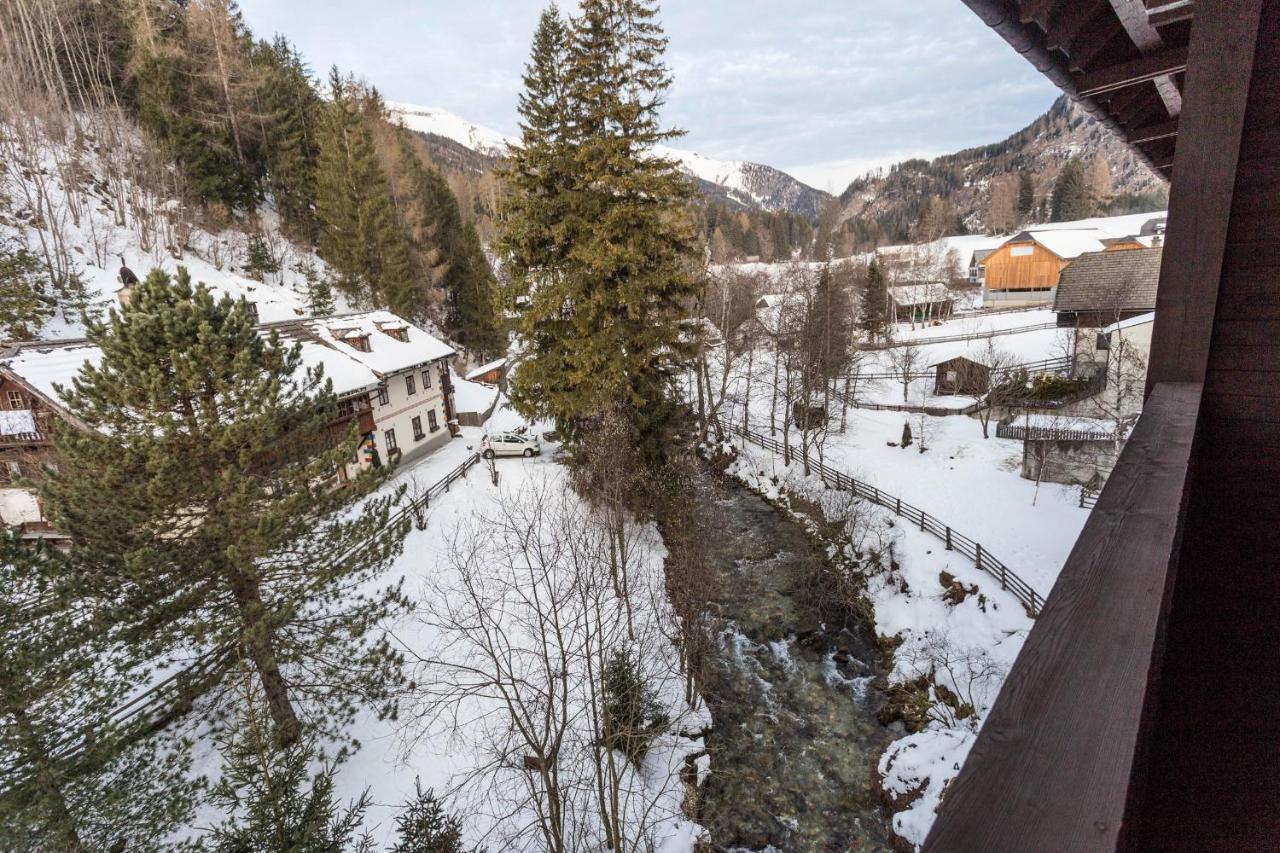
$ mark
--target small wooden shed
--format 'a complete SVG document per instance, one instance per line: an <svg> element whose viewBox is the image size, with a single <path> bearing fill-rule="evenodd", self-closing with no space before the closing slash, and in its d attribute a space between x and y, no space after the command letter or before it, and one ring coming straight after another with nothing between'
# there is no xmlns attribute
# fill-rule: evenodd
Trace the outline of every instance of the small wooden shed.
<svg viewBox="0 0 1280 853"><path fill-rule="evenodd" d="M935 395L958 395L979 396L986 393L990 387L991 371L988 366L963 356L959 356L934 364L935 373Z"/></svg>

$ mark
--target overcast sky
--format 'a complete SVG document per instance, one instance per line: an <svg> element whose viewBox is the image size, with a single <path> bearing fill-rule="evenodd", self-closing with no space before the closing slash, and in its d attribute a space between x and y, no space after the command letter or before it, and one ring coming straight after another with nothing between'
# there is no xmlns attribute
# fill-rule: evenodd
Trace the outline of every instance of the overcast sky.
<svg viewBox="0 0 1280 853"><path fill-rule="evenodd" d="M689 134L672 145L718 158L751 160L782 168L818 188L838 192L865 170L914 156L930 156L995 141L1026 125L1049 106L1058 91L957 0L666 0L662 12L675 82L664 117ZM450 110L473 122L513 134L517 131L516 96L541 2L525 0L240 0L246 20L259 37L283 32L300 48L319 77L334 63L376 84L388 99Z"/></svg>

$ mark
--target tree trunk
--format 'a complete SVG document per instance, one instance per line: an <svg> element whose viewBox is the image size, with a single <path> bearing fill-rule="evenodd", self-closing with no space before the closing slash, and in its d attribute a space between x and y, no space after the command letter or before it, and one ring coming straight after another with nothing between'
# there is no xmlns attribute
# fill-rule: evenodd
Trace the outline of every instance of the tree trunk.
<svg viewBox="0 0 1280 853"><path fill-rule="evenodd" d="M275 737L280 744L287 745L295 742L300 734L301 725L288 695L288 688L277 661L273 645L274 635L263 622L263 606L258 581L233 568L230 577L232 589L239 611L242 630L242 642L259 675L264 694L275 728Z"/></svg>

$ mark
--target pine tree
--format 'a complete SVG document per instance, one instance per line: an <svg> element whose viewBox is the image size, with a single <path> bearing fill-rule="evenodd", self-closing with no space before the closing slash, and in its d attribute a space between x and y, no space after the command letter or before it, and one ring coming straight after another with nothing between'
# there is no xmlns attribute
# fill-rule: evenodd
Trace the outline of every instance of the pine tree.
<svg viewBox="0 0 1280 853"><path fill-rule="evenodd" d="M260 44L254 54L264 71L264 83L260 97L266 125L264 132L269 186L278 212L284 222L305 239L314 240L316 232L315 205L318 152L318 124L324 106L312 84L310 73L301 55L280 35L271 44Z"/></svg>
<svg viewBox="0 0 1280 853"><path fill-rule="evenodd" d="M1056 222L1071 221L1087 218L1092 212L1092 200L1082 164L1078 159L1072 158L1062 169L1054 185L1051 220Z"/></svg>
<svg viewBox="0 0 1280 853"><path fill-rule="evenodd" d="M386 178L376 156L367 120L382 120L382 110L373 94L360 91L354 82L342 79L335 67L330 74L331 101L325 108L318 141L319 154L315 208L319 225L318 244L320 254L336 273L336 284L348 295L378 304L409 316L413 316L414 290L411 252L404 229L389 196Z"/></svg>
<svg viewBox="0 0 1280 853"><path fill-rule="evenodd" d="M88 339L102 349L101 363L85 365L66 394L68 412L86 428L60 425L53 440L63 462L40 487L54 522L75 542L75 553L100 566L98 595L117 604L112 614L121 640L157 657L181 648L239 656L253 668L282 742L297 738L302 716L335 726L353 714L356 701L381 702L399 675L398 657L369 631L380 617L404 603L397 588L355 598L347 591L377 575L401 549L405 524L387 525L395 495L367 500L358 516L340 521L332 513L361 496L361 488L331 489L332 473L349 458L355 435L334 437L328 426L337 419L336 400L318 371L301 369L300 350L257 335L248 302L215 299L203 285L193 288L184 268L174 281L156 269L135 289L128 306L89 328Z"/></svg>
<svg viewBox="0 0 1280 853"><path fill-rule="evenodd" d="M54 313L42 297L42 264L32 252L21 246L14 247L0 246L0 338L8 340L29 340L36 337L44 323Z"/></svg>
<svg viewBox="0 0 1280 853"><path fill-rule="evenodd" d="M905 449L913 443L913 435L909 422L904 422L904 425L900 442L900 446Z"/></svg>
<svg viewBox="0 0 1280 853"><path fill-rule="evenodd" d="M1019 174L1019 184L1017 210L1024 222L1035 208L1035 188L1033 180L1029 172L1024 171Z"/></svg>
<svg viewBox="0 0 1280 853"><path fill-rule="evenodd" d="M419 780L415 780L415 796L406 803L395 819L397 831L397 840L390 853L463 853L462 834L462 825L459 818L446 812L443 805L432 790L423 791Z"/></svg>
<svg viewBox="0 0 1280 853"><path fill-rule="evenodd" d="M0 660L0 825L0 849L11 851L45 850L174 849L168 834L190 818L198 785L187 777L187 754L181 744L155 737L145 742L148 718L116 718L116 713L146 676L127 647L116 643L99 619L101 605L86 595L79 578L95 566L78 566L58 552L28 548L16 534L0 534L0 633L6 640Z"/></svg>
<svg viewBox="0 0 1280 853"><path fill-rule="evenodd" d="M871 342L885 335L888 327L887 308L888 297L887 282L877 260L873 258L868 268L866 286L861 304L859 326Z"/></svg>
<svg viewBox="0 0 1280 853"><path fill-rule="evenodd" d="M267 275L275 274L280 271L280 264L272 254L266 241L261 234L255 233L250 236L246 250L246 256L244 268L248 276L258 281L264 281Z"/></svg>
<svg viewBox="0 0 1280 853"><path fill-rule="evenodd" d="M659 464L664 458L677 408L674 377L694 349L684 330L685 307L697 289L691 270L696 251L694 222L685 209L694 191L673 162L650 155L653 148L679 134L661 129L658 113L671 79L662 57L667 43L649 0L585 0L561 51L553 11L544 16L536 36L521 111L524 118L522 144L514 151L509 183L515 199L505 214L504 245L510 253L515 302L529 301L519 316L518 331L527 347L513 390L513 402L525 415L551 417L572 446L602 411L617 409L630 413L645 458Z"/></svg>
<svg viewBox="0 0 1280 853"><path fill-rule="evenodd" d="M367 791L346 807L341 807L334 796L335 762L325 763L313 777L309 769L318 752L312 742L281 745L267 733L255 707L250 702L236 732L223 744L224 764L222 778L213 791L212 802L228 815L225 821L213 829L210 848L216 853L367 853L374 849L372 839L360 830L370 801Z"/></svg>

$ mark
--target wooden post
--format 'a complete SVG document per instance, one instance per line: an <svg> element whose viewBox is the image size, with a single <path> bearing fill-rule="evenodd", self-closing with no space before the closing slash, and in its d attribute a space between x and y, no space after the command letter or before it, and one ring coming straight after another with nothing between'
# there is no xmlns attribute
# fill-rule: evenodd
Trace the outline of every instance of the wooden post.
<svg viewBox="0 0 1280 853"><path fill-rule="evenodd" d="M979 569L982 569L982 547L980 543L976 543L976 564Z"/></svg>
<svg viewBox="0 0 1280 853"><path fill-rule="evenodd" d="M1002 590L1007 589L1006 582L1006 569L1002 564L1000 571Z"/></svg>
<svg viewBox="0 0 1280 853"><path fill-rule="evenodd" d="M945 532L945 546L948 551L952 550L951 532L951 528L947 525Z"/></svg>
<svg viewBox="0 0 1280 853"><path fill-rule="evenodd" d="M897 497L896 502L896 514L901 515L901 499Z"/></svg>

